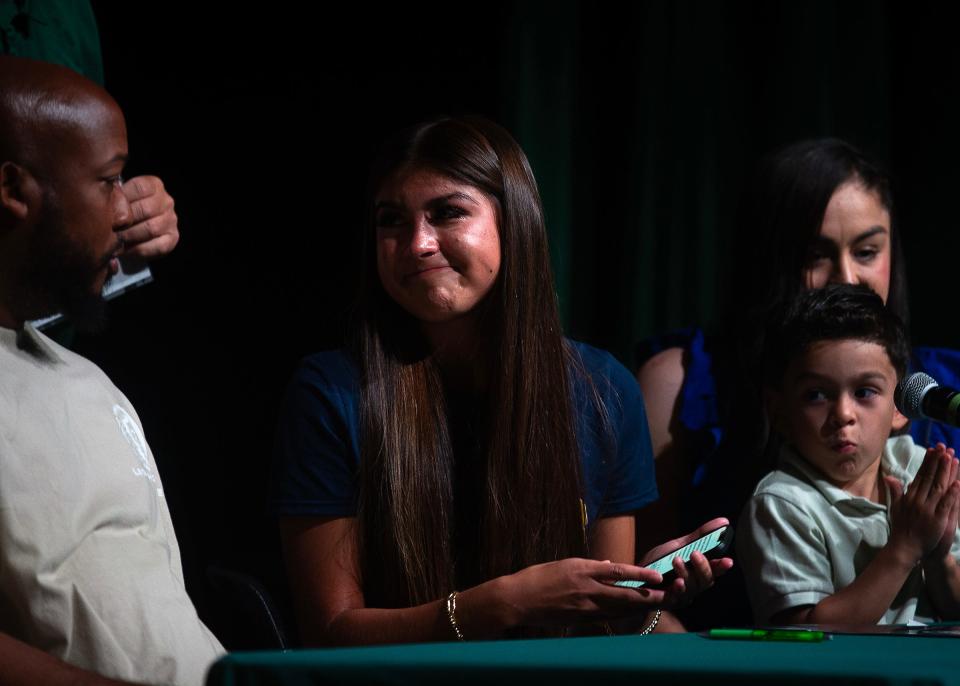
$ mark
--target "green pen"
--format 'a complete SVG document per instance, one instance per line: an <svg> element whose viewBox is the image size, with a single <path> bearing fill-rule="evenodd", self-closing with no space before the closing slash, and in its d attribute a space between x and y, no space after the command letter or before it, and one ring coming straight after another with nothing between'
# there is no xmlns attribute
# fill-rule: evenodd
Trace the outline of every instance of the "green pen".
<svg viewBox="0 0 960 686"><path fill-rule="evenodd" d="M709 638L720 639L762 641L818 642L824 641L828 637L824 631L799 629L737 629L722 628L718 629L711 629L707 634Z"/></svg>

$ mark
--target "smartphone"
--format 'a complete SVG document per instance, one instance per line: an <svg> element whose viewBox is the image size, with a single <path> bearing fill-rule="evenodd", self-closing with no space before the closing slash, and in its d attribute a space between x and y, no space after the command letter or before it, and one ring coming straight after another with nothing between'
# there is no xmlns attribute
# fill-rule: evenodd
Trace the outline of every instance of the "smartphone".
<svg viewBox="0 0 960 686"><path fill-rule="evenodd" d="M104 300L111 300L134 288L148 284L153 281L153 276L149 266L144 266L135 272L126 272L121 261L120 270L105 284L102 294ZM65 316L61 313L57 313L41 319L30 321L34 328L43 331L62 321Z"/></svg>
<svg viewBox="0 0 960 686"><path fill-rule="evenodd" d="M689 563L692 553L696 551L700 552L709 559L723 557L730 548L733 536L733 529L728 525L724 525L710 532L679 549L673 551L654 561L646 567L661 573L663 577L662 587L669 584L676 575L672 563L675 558L680 557L685 564ZM647 582L634 580L619 580L612 585L630 588L639 588L645 586Z"/></svg>

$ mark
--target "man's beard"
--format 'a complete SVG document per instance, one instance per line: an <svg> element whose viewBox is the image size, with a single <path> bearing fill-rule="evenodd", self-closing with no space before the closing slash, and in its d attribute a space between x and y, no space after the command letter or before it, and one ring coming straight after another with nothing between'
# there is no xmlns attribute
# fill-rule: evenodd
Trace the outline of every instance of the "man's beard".
<svg viewBox="0 0 960 686"><path fill-rule="evenodd" d="M86 248L72 239L67 228L67 219L55 197L48 193L44 200L44 210L31 236L27 259L21 274L21 285L23 297L38 314L31 313L31 319L60 312L70 319L77 329L84 332L95 332L102 329L106 320L106 304L101 293L95 287L101 272L107 269L107 281L110 277L109 264L112 253L99 257L95 256Z"/></svg>

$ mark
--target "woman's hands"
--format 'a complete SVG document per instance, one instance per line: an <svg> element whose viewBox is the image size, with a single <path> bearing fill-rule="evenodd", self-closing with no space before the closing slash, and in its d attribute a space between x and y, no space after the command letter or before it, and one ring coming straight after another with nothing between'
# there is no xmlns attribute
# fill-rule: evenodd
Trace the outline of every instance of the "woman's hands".
<svg viewBox="0 0 960 686"><path fill-rule="evenodd" d="M728 557L709 560L701 553L694 552L690 560L689 567L678 558L673 559L673 567L676 577L663 591L663 596L660 605L666 609L686 606L700 593L713 585L714 580L733 566L733 560ZM659 545L647 552L640 561L641 565L645 566L675 550L679 549L714 530L730 523L726 518L717 518L707 522L691 533Z"/></svg>
<svg viewBox="0 0 960 686"><path fill-rule="evenodd" d="M645 612L657 606L662 599L663 591L648 588L634 589L613 586L614 581L625 580L642 581L652 586L661 583L662 577L658 572L627 564L576 558L570 558L526 568L503 579L504 585L503 599L509 612L508 623L513 626L553 626L574 624L587 621L612 619Z"/></svg>
<svg viewBox="0 0 960 686"><path fill-rule="evenodd" d="M655 588L663 582L660 574L643 566L575 558L532 566L502 579L504 586L502 596L507 608L509 625L546 626L568 625L582 622L617 619L644 613L657 608L670 608L686 605L699 593L712 585L716 577L731 568L734 562L729 558L707 560L701 553L694 553L689 566L676 559L673 564L677 577L665 588ZM684 546L716 528L729 523L723 518L710 521L689 534L657 546L645 555L640 565L645 565ZM612 585L619 580L645 581L646 586L638 589L626 588Z"/></svg>

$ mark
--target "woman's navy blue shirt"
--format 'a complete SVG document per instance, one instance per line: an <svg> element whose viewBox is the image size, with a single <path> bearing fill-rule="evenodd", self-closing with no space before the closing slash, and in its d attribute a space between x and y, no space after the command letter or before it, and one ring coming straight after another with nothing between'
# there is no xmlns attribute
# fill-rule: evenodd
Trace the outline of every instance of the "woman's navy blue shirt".
<svg viewBox="0 0 960 686"><path fill-rule="evenodd" d="M356 516L360 451L360 370L345 350L319 352L304 359L291 382L282 407L276 445L272 506L278 516ZM589 520L633 512L657 498L652 449L642 396L634 377L608 353L575 341L568 341L595 387L607 416L606 421L599 413L587 382L571 373L577 439L580 450L584 500Z"/></svg>

